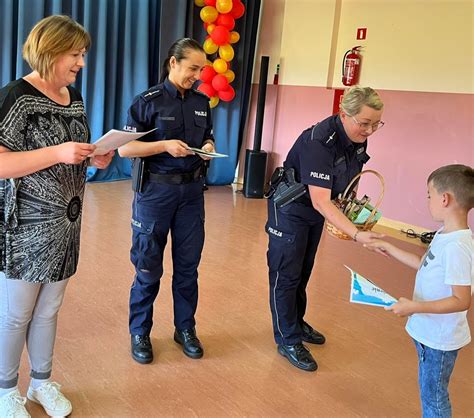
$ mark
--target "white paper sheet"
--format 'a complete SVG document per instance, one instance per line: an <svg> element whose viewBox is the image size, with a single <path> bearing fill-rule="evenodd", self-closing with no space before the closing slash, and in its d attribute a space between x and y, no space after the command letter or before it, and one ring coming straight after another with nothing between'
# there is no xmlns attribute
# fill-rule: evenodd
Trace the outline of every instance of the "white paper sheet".
<svg viewBox="0 0 474 418"><path fill-rule="evenodd" d="M345 266L351 273L351 285L350 302L383 307L390 306L398 301L382 289L347 266Z"/></svg>
<svg viewBox="0 0 474 418"><path fill-rule="evenodd" d="M108 132L96 141L94 144L97 147L92 155L93 156L99 155L103 155L107 154L110 150L115 150L121 146L133 140L135 140L155 130L156 128L146 132L134 132L122 131L113 129Z"/></svg>

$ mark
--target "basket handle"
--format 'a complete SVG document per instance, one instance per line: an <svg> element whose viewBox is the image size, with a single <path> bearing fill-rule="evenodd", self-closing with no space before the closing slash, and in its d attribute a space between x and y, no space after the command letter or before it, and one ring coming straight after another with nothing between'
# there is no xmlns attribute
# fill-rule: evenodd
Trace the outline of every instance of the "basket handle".
<svg viewBox="0 0 474 418"><path fill-rule="evenodd" d="M377 201L371 213L367 219L364 225L366 225L372 221L376 214L377 210L381 203L383 199L385 190L385 184L384 179L381 174L374 170L369 170L362 171L355 176L353 178L348 185L342 194L342 198L345 199L347 194L351 190L351 186L364 174L370 173L375 175L380 181L381 185L381 192Z"/></svg>

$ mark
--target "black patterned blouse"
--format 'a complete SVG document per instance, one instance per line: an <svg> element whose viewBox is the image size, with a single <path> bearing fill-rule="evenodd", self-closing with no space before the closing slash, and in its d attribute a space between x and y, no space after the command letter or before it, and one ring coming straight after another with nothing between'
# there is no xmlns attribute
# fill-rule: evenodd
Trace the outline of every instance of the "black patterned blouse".
<svg viewBox="0 0 474 418"><path fill-rule="evenodd" d="M17 179L0 179L0 271L4 271L6 278L38 283L49 283L67 279L75 273L78 263L82 205L86 174L86 162L77 165L61 163ZM68 87L71 99L70 104L66 106L60 105L48 98L26 81L20 78L0 90L0 145L12 151L28 151L56 145L71 141L86 143L90 141L90 133L80 93L72 87Z"/></svg>

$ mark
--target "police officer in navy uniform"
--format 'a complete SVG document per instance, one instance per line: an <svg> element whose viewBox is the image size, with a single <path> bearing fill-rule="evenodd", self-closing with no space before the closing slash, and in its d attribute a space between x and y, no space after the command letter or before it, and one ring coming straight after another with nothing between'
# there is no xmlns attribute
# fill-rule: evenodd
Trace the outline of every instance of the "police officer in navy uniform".
<svg viewBox="0 0 474 418"><path fill-rule="evenodd" d="M195 332L195 315L198 299L198 267L204 242L204 208L202 168L203 158L193 153L188 147L201 148L209 152L214 152L211 117L208 97L192 88L206 63L206 55L201 46L193 39L183 38L173 44L163 65L160 84L137 96L129 109L126 129L139 132L157 129L138 140L130 142L119 149L120 156L135 158L134 164L143 163L144 167L139 171L142 181L133 199L131 260L135 267L136 274L131 288L129 324L132 357L138 362L144 364L152 362L153 354L150 337L153 321L153 305L159 291L163 268L163 254L167 241L168 232L171 231L173 267L172 289L174 304L174 340L182 346L185 354L194 359L203 357L203 348Z"/></svg>
<svg viewBox="0 0 474 418"><path fill-rule="evenodd" d="M308 371L315 371L318 365L304 343L323 344L326 338L303 320L307 306L306 287L310 277L325 218L334 225L360 243L367 243L380 235L369 231L359 231L337 208L331 201L345 189L353 177L360 172L369 158L367 151L367 138L384 124L381 120L383 104L374 89L355 86L346 91L341 104L340 112L303 131L290 150L284 163L285 172L293 168L296 182L305 184L306 193L290 203L280 207L274 202L278 200L278 189L268 203L268 221L265 228L269 236L267 259L269 269L270 297L274 336L280 354L296 367Z"/></svg>

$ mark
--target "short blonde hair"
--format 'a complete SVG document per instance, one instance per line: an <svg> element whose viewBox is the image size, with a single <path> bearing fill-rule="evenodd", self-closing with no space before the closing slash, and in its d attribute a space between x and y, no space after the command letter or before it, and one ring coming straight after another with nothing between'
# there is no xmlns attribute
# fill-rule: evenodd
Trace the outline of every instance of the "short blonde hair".
<svg viewBox="0 0 474 418"><path fill-rule="evenodd" d="M351 86L344 94L343 98L341 102L340 109L349 116L354 116L358 114L361 110L364 105L369 107L375 110L379 110L383 109L383 103L380 97L377 92L373 89L369 87Z"/></svg>
<svg viewBox="0 0 474 418"><path fill-rule="evenodd" d="M41 78L50 80L52 76L52 66L60 55L72 50L88 49L91 44L91 38L87 31L78 23L68 16L60 15L54 15L45 18L38 22L33 28L29 34L23 48L23 58L27 61L31 68L39 73Z"/></svg>

